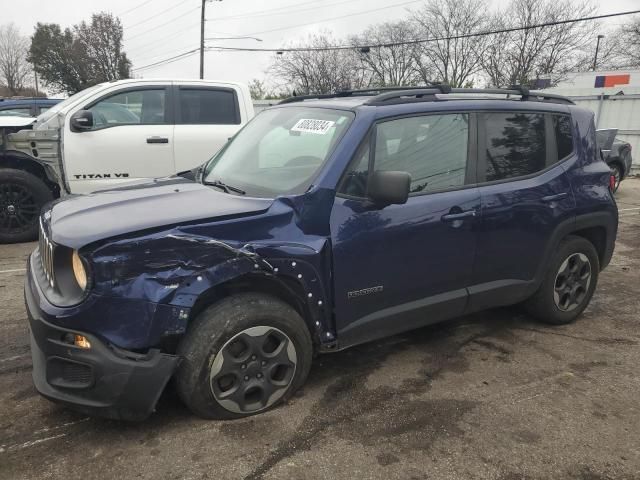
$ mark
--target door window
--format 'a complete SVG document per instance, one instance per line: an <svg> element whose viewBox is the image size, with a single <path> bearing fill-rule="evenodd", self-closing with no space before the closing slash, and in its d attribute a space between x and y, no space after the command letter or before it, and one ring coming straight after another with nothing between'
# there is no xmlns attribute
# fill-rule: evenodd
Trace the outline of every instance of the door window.
<svg viewBox="0 0 640 480"><path fill-rule="evenodd" d="M112 126L133 124L137 125L166 123L166 92L163 88L158 89L132 90L116 94L101 100L89 108L94 117L94 127L101 128Z"/></svg>
<svg viewBox="0 0 640 480"><path fill-rule="evenodd" d="M374 157L374 169L380 171L405 171L411 175L410 193L416 194L444 190L465 184L467 164L469 129L469 114L455 113L457 114L432 115L408 117L377 124ZM361 146L345 176L340 191L346 195L362 197L366 195L366 181L369 150L367 142Z"/></svg>
<svg viewBox="0 0 640 480"><path fill-rule="evenodd" d="M31 111L30 107L17 107L15 108L9 108L0 110L0 116L9 116L30 117L31 115Z"/></svg>
<svg viewBox="0 0 640 480"><path fill-rule="evenodd" d="M240 118L235 91L227 89L197 89L181 88L179 96L180 112L178 124L210 124L225 125L240 124Z"/></svg>
<svg viewBox="0 0 640 480"><path fill-rule="evenodd" d="M553 124L556 138L556 142L558 154L557 157L559 161L571 154L573 150L573 142L571 126L571 117L567 115L553 115Z"/></svg>
<svg viewBox="0 0 640 480"><path fill-rule="evenodd" d="M486 143L486 181L494 181L529 175L544 169L546 165L545 118L544 114L510 112L512 113L491 113L485 114Z"/></svg>

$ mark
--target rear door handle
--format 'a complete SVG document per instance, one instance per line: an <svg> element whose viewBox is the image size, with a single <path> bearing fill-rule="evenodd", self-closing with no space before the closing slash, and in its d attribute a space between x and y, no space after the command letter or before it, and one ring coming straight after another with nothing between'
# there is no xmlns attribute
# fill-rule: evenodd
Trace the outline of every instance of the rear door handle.
<svg viewBox="0 0 640 480"><path fill-rule="evenodd" d="M445 222L460 220L471 217L475 217L477 211L473 210L468 210L463 212L446 214L441 217L441 220Z"/></svg>
<svg viewBox="0 0 640 480"><path fill-rule="evenodd" d="M541 201L546 203L555 201L563 199L567 197L569 195L565 192L564 192L553 195L546 196L541 198Z"/></svg>
<svg viewBox="0 0 640 480"><path fill-rule="evenodd" d="M154 136L152 137L148 137L145 141L149 144L165 144L169 143L169 139L165 137Z"/></svg>

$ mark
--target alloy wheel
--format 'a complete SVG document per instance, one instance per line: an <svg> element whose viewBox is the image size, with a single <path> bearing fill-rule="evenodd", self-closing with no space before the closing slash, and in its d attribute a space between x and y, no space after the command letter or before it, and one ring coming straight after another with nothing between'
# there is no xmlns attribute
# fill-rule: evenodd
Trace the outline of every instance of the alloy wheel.
<svg viewBox="0 0 640 480"><path fill-rule="evenodd" d="M587 256L582 253L574 253L569 256L561 265L556 275L554 287L554 297L555 305L562 311L571 311L581 305L587 294L591 281L591 264Z"/></svg>
<svg viewBox="0 0 640 480"><path fill-rule="evenodd" d="M275 327L257 326L243 330L227 341L216 355L212 364L209 377L211 391L220 405L228 411L236 413L254 413L268 408L283 396L289 387L294 377L297 361L296 349L290 338L283 332Z"/></svg>
<svg viewBox="0 0 640 480"><path fill-rule="evenodd" d="M35 198L28 188L20 184L14 183L2 183L0 186L0 229L8 233L17 233L30 229L37 220L39 213L39 208Z"/></svg>

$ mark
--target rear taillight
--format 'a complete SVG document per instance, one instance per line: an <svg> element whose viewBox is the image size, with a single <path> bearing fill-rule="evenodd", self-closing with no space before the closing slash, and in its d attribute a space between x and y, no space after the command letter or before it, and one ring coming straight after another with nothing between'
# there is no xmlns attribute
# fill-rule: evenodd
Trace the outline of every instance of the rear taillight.
<svg viewBox="0 0 640 480"><path fill-rule="evenodd" d="M609 188L612 193L615 189L616 182L616 178L612 173L609 178Z"/></svg>

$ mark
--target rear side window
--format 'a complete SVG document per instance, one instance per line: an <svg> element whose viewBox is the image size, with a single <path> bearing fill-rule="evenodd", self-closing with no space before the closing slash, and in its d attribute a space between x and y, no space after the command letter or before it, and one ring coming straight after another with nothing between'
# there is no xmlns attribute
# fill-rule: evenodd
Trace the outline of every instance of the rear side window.
<svg viewBox="0 0 640 480"><path fill-rule="evenodd" d="M553 124L556 140L557 149L558 153L557 157L560 161L571 154L573 150L573 142L571 126L571 117L566 115L553 115Z"/></svg>
<svg viewBox="0 0 640 480"><path fill-rule="evenodd" d="M181 88L179 91L179 114L178 123L183 124L206 124L223 125L240 124L240 118L236 95L234 91L230 89L197 89Z"/></svg>
<svg viewBox="0 0 640 480"><path fill-rule="evenodd" d="M545 114L512 112L510 113L488 113L484 115L486 133L486 181L494 181L529 175L544 169L546 165Z"/></svg>

